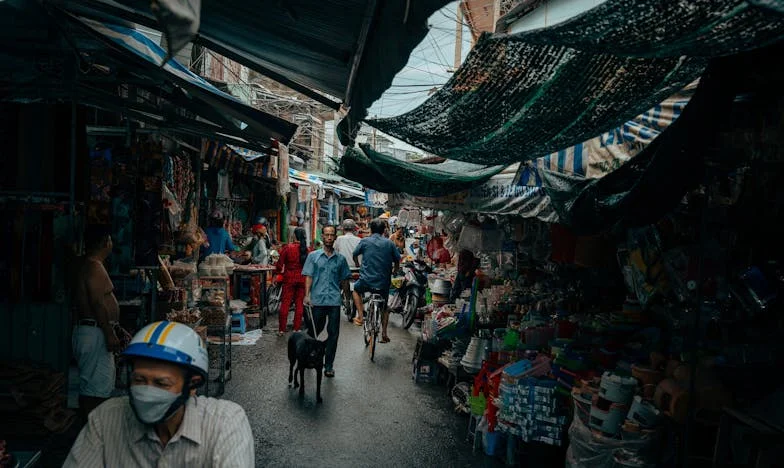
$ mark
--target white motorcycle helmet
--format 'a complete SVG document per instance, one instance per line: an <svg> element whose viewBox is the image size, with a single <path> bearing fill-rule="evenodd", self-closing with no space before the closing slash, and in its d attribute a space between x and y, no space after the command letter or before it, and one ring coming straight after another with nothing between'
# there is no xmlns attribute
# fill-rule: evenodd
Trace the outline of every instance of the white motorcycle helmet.
<svg viewBox="0 0 784 468"><path fill-rule="evenodd" d="M160 321L149 324L136 333L129 345L122 354L125 358L139 357L168 362L184 367L202 378L200 383L204 383L208 377L208 356L206 346L201 337L188 326L177 322Z"/></svg>

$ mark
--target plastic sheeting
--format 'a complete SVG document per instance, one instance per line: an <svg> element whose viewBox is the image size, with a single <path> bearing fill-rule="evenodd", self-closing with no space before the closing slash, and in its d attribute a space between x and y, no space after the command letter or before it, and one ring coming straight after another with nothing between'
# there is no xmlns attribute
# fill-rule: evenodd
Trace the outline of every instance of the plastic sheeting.
<svg viewBox="0 0 784 468"><path fill-rule="evenodd" d="M516 166L506 171L492 177L487 181L468 190L451 195L440 197L423 197L404 194L390 194L388 203L390 207L401 208L427 208L462 213L477 213L511 215L536 218L546 222L558 222L558 216L551 207L549 199L543 187L526 187L515 185L513 181L515 176Z"/></svg>
<svg viewBox="0 0 784 468"><path fill-rule="evenodd" d="M465 62L446 85L416 109L398 117L370 121L371 125L422 149L446 158L486 165L531 160L585 141L617 126L650 108L700 76L709 58L769 45L784 38L784 17L770 8L756 6L741 0L694 1L634 0L609 0L601 5L559 26L512 35L486 35L481 38Z"/></svg>

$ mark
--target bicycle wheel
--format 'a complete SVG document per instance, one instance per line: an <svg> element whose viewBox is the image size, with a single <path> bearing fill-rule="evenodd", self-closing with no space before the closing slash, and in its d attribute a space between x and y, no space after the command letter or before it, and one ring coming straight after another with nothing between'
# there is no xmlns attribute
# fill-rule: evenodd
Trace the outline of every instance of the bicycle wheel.
<svg viewBox="0 0 784 468"><path fill-rule="evenodd" d="M374 362L375 351L377 346L379 330L379 329L377 322L373 328L372 338L372 342L370 352L370 358L371 362Z"/></svg>
<svg viewBox="0 0 784 468"><path fill-rule="evenodd" d="M371 341L372 333L372 319L374 312L374 307L371 303L368 307L365 314L363 325L363 336L364 342L366 347L368 347Z"/></svg>

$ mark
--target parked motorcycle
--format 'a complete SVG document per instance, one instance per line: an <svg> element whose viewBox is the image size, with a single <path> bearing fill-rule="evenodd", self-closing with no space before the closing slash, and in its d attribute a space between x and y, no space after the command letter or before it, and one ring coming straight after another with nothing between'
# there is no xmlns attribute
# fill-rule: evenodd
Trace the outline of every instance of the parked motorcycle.
<svg viewBox="0 0 784 468"><path fill-rule="evenodd" d="M416 317L417 309L426 305L425 294L428 285L427 275L433 271L424 261L418 260L403 264L404 276L403 282L397 291L399 307L393 309L393 311L403 314L403 325L404 329L408 329L413 323Z"/></svg>

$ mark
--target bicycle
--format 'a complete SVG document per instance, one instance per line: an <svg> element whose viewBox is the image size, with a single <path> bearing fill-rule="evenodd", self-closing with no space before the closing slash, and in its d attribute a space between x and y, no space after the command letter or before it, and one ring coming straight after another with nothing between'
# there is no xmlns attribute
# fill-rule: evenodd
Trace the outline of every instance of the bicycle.
<svg viewBox="0 0 784 468"><path fill-rule="evenodd" d="M352 322L356 314L356 308L352 297L353 287L354 284L359 277L359 268L351 268L352 275L350 281L350 289L347 294L342 293L342 301L341 308L348 322Z"/></svg>
<svg viewBox="0 0 784 468"><path fill-rule="evenodd" d="M375 350L381 327L381 316L386 305L386 301L382 295L374 291L371 295L366 311L363 325L365 346L370 348L370 360L374 361Z"/></svg>

